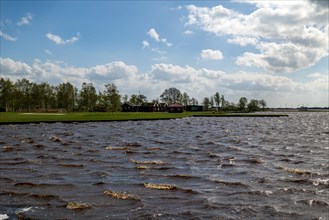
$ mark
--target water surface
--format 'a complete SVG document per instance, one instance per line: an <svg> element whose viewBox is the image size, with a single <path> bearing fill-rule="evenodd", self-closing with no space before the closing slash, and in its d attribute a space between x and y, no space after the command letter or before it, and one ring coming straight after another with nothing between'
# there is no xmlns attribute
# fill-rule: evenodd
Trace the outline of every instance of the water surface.
<svg viewBox="0 0 329 220"><path fill-rule="evenodd" d="M0 214L6 215L13 219L21 218L40 219L212 219L329 219L329 132L328 113L292 113L289 117L271 118L191 118L163 121L100 122L96 123L0 125ZM156 189L147 184L171 186L167 189ZM74 209L71 204L78 204L81 208Z"/></svg>

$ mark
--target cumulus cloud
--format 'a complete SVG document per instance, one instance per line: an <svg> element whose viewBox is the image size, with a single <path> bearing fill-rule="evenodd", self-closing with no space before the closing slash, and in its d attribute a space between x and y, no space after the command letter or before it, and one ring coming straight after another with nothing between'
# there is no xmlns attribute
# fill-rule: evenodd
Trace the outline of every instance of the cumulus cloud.
<svg viewBox="0 0 329 220"><path fill-rule="evenodd" d="M26 16L22 17L21 18L19 22L17 22L17 25L20 26L26 25L30 24L33 18L33 15L31 13L27 13Z"/></svg>
<svg viewBox="0 0 329 220"><path fill-rule="evenodd" d="M163 55L167 54L168 53L164 50L163 50L161 46L164 44L165 45L168 47L172 47L170 46L174 45L165 38L161 38L160 36L154 28L151 28L147 33L147 35L151 37L156 43L154 44L157 44L157 47L151 46L149 42L145 40L142 42L143 48L144 49L148 49L153 52L161 56L152 58L153 61L162 61L167 60L167 57Z"/></svg>
<svg viewBox="0 0 329 220"><path fill-rule="evenodd" d="M134 77L137 72L137 67L133 65L127 65L123 62L119 61L115 61L104 65L98 65L87 70L87 73L89 78L93 78L96 76L102 78L100 79L114 80L123 78L124 79L129 79L134 78Z"/></svg>
<svg viewBox="0 0 329 220"><path fill-rule="evenodd" d="M38 82L43 81L47 81L54 84L62 82L67 81L71 82L77 86L80 86L83 81L95 81L104 82L104 80L118 80L122 79L123 81L132 80L134 79L138 71L136 66L132 65L128 65L123 62L119 61L109 63L101 65L97 65L89 68L83 67L78 67L70 66L61 62L49 61L42 62L36 58L31 65L18 61L15 61L9 58L0 58L1 76L16 79L19 77L24 78Z"/></svg>
<svg viewBox="0 0 329 220"><path fill-rule="evenodd" d="M240 65L261 67L270 72L290 72L313 65L323 57L323 53L317 49L299 46L295 44L291 43L282 43L280 44L271 42L273 43L261 43L255 47L263 53L256 54L247 52L237 58L236 64Z"/></svg>
<svg viewBox="0 0 329 220"><path fill-rule="evenodd" d="M194 32L190 30L187 30L183 33L186 35L190 35L194 34Z"/></svg>
<svg viewBox="0 0 329 220"><path fill-rule="evenodd" d="M5 33L0 30L0 37L4 38L4 39L9 41L13 41L13 42L17 40L17 38L11 36Z"/></svg>
<svg viewBox="0 0 329 220"><path fill-rule="evenodd" d="M323 100L328 100L328 73L315 73L309 74L310 82L298 82L284 76L279 76L271 74L247 72L235 72L231 73L203 68L197 69L190 66L182 66L163 63L153 64L149 71L143 72L138 71L137 67L133 65L129 65L121 61L116 61L90 67L80 67L70 66L64 63L52 61L48 61L42 62L36 59L31 65L20 61L0 57L1 76L15 80L19 78L25 78L37 82L46 81L54 85L68 81L80 89L82 82L92 82L98 90L102 91L106 82L115 82L121 94L133 94L140 91L147 96L149 100L159 97L164 89L175 87L195 98L202 102L203 97L208 97L218 91L226 97L230 101L237 102L242 95L248 98L265 99L270 106L277 106L283 103L282 97L286 98L286 102L296 106L303 100L311 100L316 104L323 105Z"/></svg>
<svg viewBox="0 0 329 220"><path fill-rule="evenodd" d="M150 48L150 45L148 41L144 40L142 43L143 47L143 49L148 48Z"/></svg>
<svg viewBox="0 0 329 220"><path fill-rule="evenodd" d="M223 56L221 51L219 50L206 49L201 51L201 58L205 60L219 60L223 59Z"/></svg>
<svg viewBox="0 0 329 220"><path fill-rule="evenodd" d="M176 65L160 63L161 64L156 64L152 65L151 69L151 73L152 78L158 80L162 81L162 80L174 82L179 83L189 83L193 82L196 78L195 77L196 71L194 68L187 66L183 67Z"/></svg>
<svg viewBox="0 0 329 220"><path fill-rule="evenodd" d="M158 42L160 42L160 36L159 35L154 28L151 28L148 32L147 34L152 38Z"/></svg>
<svg viewBox="0 0 329 220"><path fill-rule="evenodd" d="M32 73L33 72L31 67L27 64L23 62L17 61L15 61L9 58L4 58L0 57L1 76L2 75L12 76L10 75L18 76L31 75Z"/></svg>
<svg viewBox="0 0 329 220"><path fill-rule="evenodd" d="M58 45L71 44L79 40L80 38L80 36L79 31L76 36L75 36L70 39L65 40L60 37L60 36L52 34L53 33L47 33L46 36L48 39L54 42Z"/></svg>
<svg viewBox="0 0 329 220"><path fill-rule="evenodd" d="M171 47L173 44L169 42L168 42L166 38L160 38L160 36L156 31L154 28L151 28L147 33L149 36L157 42L161 42L165 44L169 47Z"/></svg>
<svg viewBox="0 0 329 220"><path fill-rule="evenodd" d="M315 64L322 58L328 56L328 30L329 28L327 20L329 15L329 9L323 5L322 1L242 1L245 3L254 4L257 8L249 14L242 14L233 10L226 8L221 5L210 8L206 7L198 7L194 5L185 6L189 14L188 14L186 26L194 26L208 32L213 33L218 36L230 36L228 42L242 46L251 45L255 46L259 53L251 52L246 52L237 58L237 65L254 66L259 67L268 72L276 73L287 72L292 72L303 68L307 68Z"/></svg>
<svg viewBox="0 0 329 220"><path fill-rule="evenodd" d="M242 46L252 45L256 45L258 43L258 39L253 37L233 37L235 38L228 39L227 42L232 44L236 44Z"/></svg>
<svg viewBox="0 0 329 220"><path fill-rule="evenodd" d="M315 73L312 73L308 75L307 76L307 77L314 78L320 78L324 76L320 73L318 72Z"/></svg>

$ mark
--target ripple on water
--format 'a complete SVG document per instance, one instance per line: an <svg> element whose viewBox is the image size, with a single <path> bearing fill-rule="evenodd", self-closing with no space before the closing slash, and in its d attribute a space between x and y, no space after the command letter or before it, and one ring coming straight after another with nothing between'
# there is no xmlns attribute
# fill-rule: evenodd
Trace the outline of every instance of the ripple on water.
<svg viewBox="0 0 329 220"><path fill-rule="evenodd" d="M14 219L171 219L327 219L328 201L329 168L326 157L328 138L328 113L295 113L284 119L277 118L189 118L180 120L68 124L60 123L51 124L0 126L0 173L0 213Z"/></svg>

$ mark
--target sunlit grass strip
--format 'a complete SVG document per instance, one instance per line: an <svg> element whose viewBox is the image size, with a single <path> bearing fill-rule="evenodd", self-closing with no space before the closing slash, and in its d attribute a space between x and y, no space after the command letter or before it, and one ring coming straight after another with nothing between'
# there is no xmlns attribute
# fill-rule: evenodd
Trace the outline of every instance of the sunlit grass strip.
<svg viewBox="0 0 329 220"><path fill-rule="evenodd" d="M284 114L265 114L243 113L223 113L201 112L188 112L178 113L156 112L92 112L58 113L22 113L2 112L0 115L0 124L28 123L39 123L43 122L47 123L62 122L85 122L108 121L117 121L140 120L161 120L176 119L190 117L276 117L289 116Z"/></svg>
<svg viewBox="0 0 329 220"><path fill-rule="evenodd" d="M27 114L6 112L4 113L0 113L0 124L21 123L59 122L82 122L105 121L115 121L138 120L155 120L174 119L188 117L192 116L192 114L187 112L183 113L151 112L152 113L142 112L127 112L129 113L121 112L95 112L67 113L59 113L62 115L53 115L53 113L35 113L37 114L31 113Z"/></svg>

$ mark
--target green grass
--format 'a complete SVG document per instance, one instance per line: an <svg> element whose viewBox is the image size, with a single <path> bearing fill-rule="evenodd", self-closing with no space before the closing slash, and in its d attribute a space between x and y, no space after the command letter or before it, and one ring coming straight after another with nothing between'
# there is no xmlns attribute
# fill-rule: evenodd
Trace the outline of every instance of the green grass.
<svg viewBox="0 0 329 220"><path fill-rule="evenodd" d="M126 113L122 112L94 112L64 113L56 115L52 113L31 113L33 114L19 113L6 112L4 113L0 113L0 124L17 123L22 123L45 122L77 122L100 121L110 121L133 120L149 120L166 119L170 119L181 118L191 116L191 114L187 113L174 113L160 112L155 113L133 112Z"/></svg>
<svg viewBox="0 0 329 220"><path fill-rule="evenodd" d="M189 117L195 116L204 117L268 117L287 116L285 115L271 114L267 115L261 114L238 114L240 113L232 114L223 113L201 112L188 112L178 113L156 112L152 113L142 112L95 112L61 113L22 113L4 112L0 112L0 124L23 123L29 123L52 122L79 122L102 121L113 121L136 120L156 120L173 119Z"/></svg>

